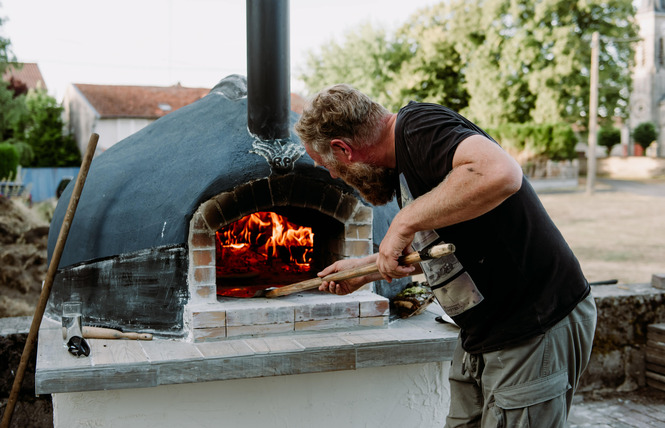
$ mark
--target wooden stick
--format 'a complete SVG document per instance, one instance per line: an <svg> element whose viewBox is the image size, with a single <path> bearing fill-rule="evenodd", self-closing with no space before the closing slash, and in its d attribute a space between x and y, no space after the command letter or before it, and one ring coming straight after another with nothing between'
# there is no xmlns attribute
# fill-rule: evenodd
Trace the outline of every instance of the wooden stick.
<svg viewBox="0 0 665 428"><path fill-rule="evenodd" d="M84 338L95 339L120 339L143 340L152 340L153 335L148 333L124 332L115 329L89 326L82 326L82 333Z"/></svg>
<svg viewBox="0 0 665 428"><path fill-rule="evenodd" d="M378 266L374 263L331 274L322 278L318 277L282 287L270 290L265 293L265 297L273 298L311 289L318 288L323 282L332 281L338 282L344 280L358 277L378 272ZM413 252L399 259L399 264L406 265L417 263L424 260L442 257L453 253L455 250L454 244L441 244L432 247L424 252Z"/></svg>
<svg viewBox="0 0 665 428"><path fill-rule="evenodd" d="M92 133L75 184L66 213L63 220L46 276L32 322L13 385L5 410L0 428L9 428L14 410L30 356L36 343L39 330L53 283L54 278L57 271L71 225L96 148L99 137L97 133Z"/></svg>

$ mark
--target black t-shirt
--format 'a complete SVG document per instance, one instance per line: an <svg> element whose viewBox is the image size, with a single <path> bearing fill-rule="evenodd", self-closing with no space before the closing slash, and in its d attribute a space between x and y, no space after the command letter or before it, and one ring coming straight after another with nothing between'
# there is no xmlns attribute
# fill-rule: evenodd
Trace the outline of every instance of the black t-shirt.
<svg viewBox="0 0 665 428"><path fill-rule="evenodd" d="M470 353L487 352L499 349L542 333L566 316L590 291L578 261L547 213L527 179L523 178L521 188L495 209L477 218L436 230L442 240L455 245L457 258L466 269L484 298L482 302L452 319L460 326L463 348ZM395 144L398 172L404 175L412 196L416 198L440 184L452 169L453 156L459 143L470 136L480 134L495 141L477 126L456 112L439 105L411 102L398 112L395 130Z"/></svg>

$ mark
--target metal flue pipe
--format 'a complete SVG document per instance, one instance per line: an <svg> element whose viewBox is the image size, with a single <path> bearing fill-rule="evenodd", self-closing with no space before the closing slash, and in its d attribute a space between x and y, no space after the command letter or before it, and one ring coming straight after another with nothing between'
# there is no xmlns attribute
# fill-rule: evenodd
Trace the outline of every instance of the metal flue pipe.
<svg viewBox="0 0 665 428"><path fill-rule="evenodd" d="M250 133L264 141L289 138L290 90L289 0L246 0L247 24L247 69L248 125Z"/></svg>

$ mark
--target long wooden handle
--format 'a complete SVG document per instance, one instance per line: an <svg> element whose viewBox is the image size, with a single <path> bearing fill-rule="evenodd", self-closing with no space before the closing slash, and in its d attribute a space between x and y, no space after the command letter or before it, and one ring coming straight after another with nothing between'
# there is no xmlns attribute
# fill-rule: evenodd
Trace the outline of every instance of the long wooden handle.
<svg viewBox="0 0 665 428"><path fill-rule="evenodd" d="M127 332L123 332L115 329L87 326L83 326L82 329L83 337L91 339L120 339L143 340L152 340L152 334L147 333Z"/></svg>
<svg viewBox="0 0 665 428"><path fill-rule="evenodd" d="M96 148L99 138L99 134L93 133L90 138L75 184L60 230L42 288L40 296L32 321L31 327L27 338L13 385L2 420L1 428L9 428L14 409L25 373L29 358L34 348L49 296L71 225Z"/></svg>
<svg viewBox="0 0 665 428"><path fill-rule="evenodd" d="M332 273L322 278L318 277L274 289L266 292L265 297L272 298L286 295L301 291L317 288L324 282L333 281L337 282L378 272L378 267L373 263L343 271ZM399 258L399 265L408 265L420 262L424 260L439 258L453 253L455 250L454 244L439 244L421 252L413 252Z"/></svg>

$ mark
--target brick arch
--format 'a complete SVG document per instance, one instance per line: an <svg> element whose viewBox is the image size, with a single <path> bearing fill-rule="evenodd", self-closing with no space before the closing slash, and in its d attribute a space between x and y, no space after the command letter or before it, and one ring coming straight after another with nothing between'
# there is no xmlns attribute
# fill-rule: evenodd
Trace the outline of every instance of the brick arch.
<svg viewBox="0 0 665 428"><path fill-rule="evenodd" d="M343 224L343 231L335 246L336 257L342 258L363 256L372 253L372 230L373 213L372 208L364 204L355 196L345 192L331 184L294 174L288 174L255 180L236 187L232 190L221 193L202 203L192 217L189 233L189 267L188 278L191 303L216 303L215 250L215 232L222 227L258 211L269 211L277 207L291 207L312 209L332 218Z"/></svg>

